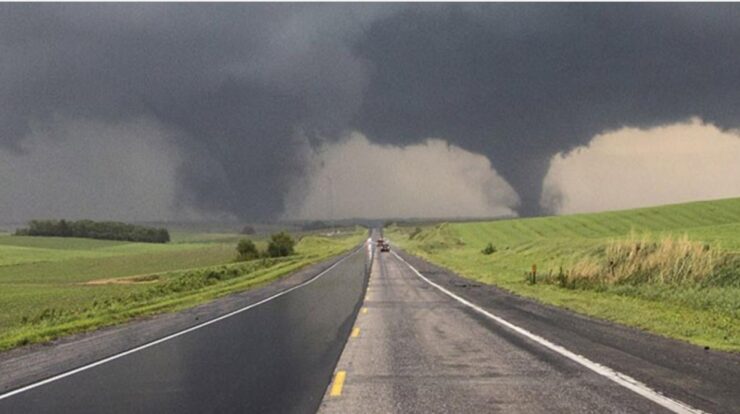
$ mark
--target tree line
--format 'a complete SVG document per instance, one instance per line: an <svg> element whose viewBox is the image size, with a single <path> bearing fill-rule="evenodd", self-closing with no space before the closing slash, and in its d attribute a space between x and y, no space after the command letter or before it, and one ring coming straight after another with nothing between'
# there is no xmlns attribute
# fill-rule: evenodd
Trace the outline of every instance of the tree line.
<svg viewBox="0 0 740 414"><path fill-rule="evenodd" d="M165 243L170 241L170 236L168 230L164 228L156 228L111 221L97 222L90 220L69 221L63 220L31 220L26 228L18 229L15 234L22 236L74 237L138 242Z"/></svg>

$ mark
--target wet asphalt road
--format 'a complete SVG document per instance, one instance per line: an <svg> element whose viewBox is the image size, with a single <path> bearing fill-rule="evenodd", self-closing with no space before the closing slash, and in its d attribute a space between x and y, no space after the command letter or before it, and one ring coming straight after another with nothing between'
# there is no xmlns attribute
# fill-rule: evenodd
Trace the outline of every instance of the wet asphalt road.
<svg viewBox="0 0 740 414"><path fill-rule="evenodd" d="M211 413L252 412L266 413L315 412L348 336L364 291L366 280L366 249L360 249L313 282L249 310L126 356L10 397L0 401L0 413Z"/></svg>
<svg viewBox="0 0 740 414"><path fill-rule="evenodd" d="M661 413L670 411L620 385L477 314L464 305L445 295L417 277L405 263L392 254L383 253L376 256L363 306L356 322L356 330L348 342L336 370L345 374L342 387L329 386L319 413L471 413L494 412L531 413L596 413ZM733 411L734 407L724 406L725 411Z"/></svg>

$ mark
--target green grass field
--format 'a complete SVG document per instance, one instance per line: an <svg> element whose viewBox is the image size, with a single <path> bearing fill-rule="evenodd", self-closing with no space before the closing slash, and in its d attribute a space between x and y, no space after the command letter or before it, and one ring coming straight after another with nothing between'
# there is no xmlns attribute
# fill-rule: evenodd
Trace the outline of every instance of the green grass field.
<svg viewBox="0 0 740 414"><path fill-rule="evenodd" d="M296 255L284 258L235 263L237 241L244 236L229 234L173 232L173 242L166 244L138 243L85 239L0 235L0 351L24 344L45 341L67 334L122 322L134 317L185 308L230 293L243 290L266 283L299 268L344 252L359 244L366 236L366 230L357 228L332 237L304 235L296 246ZM266 244L265 235L252 238L261 250Z"/></svg>
<svg viewBox="0 0 740 414"><path fill-rule="evenodd" d="M472 279L498 286L515 293L596 317L615 321L700 345L731 351L740 351L740 198L603 213L481 222L447 223L419 228L390 226L386 231L387 236L402 248ZM537 265L538 277L534 284L528 275L533 264ZM490 242L496 251L488 255L481 253Z"/></svg>

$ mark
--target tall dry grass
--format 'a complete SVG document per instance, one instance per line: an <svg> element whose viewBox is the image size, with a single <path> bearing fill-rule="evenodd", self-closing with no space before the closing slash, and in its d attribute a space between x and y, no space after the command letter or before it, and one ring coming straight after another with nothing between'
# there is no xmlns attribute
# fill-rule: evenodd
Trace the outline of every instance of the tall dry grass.
<svg viewBox="0 0 740 414"><path fill-rule="evenodd" d="M690 240L687 235L678 238L666 237L656 241L647 235L639 236L633 233L628 238L612 241L604 247L603 254L582 260L574 265L566 275L559 275L562 284L564 279L572 284L609 284L607 285L652 283L661 284L697 284L712 276L725 257L721 251L703 243Z"/></svg>

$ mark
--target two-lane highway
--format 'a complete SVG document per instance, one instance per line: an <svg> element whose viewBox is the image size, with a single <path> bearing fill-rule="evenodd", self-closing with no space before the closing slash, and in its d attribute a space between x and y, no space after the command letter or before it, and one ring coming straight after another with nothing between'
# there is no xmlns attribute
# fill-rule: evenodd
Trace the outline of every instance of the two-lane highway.
<svg viewBox="0 0 740 414"><path fill-rule="evenodd" d="M307 282L284 291L275 296L147 344L14 391L0 395L0 413L266 413L315 412L349 333L365 288L367 264L367 249L361 248Z"/></svg>
<svg viewBox="0 0 740 414"><path fill-rule="evenodd" d="M403 261L391 252L377 255L369 282L365 302L355 324L355 335L349 340L336 369L335 380L326 393L320 413L420 413L507 412L540 413L565 412L633 413L670 412L667 408L489 319L424 281Z"/></svg>
<svg viewBox="0 0 740 414"><path fill-rule="evenodd" d="M526 413L578 412L619 413L674 412L740 412L740 358L734 355L711 351L537 303L463 279L422 260L402 253L375 253L368 280L369 252L367 245L298 283L247 303L216 318L50 378L0 395L0 413L115 412L208 413L212 412L307 413L431 413L519 412ZM244 300L237 294L231 302Z"/></svg>

